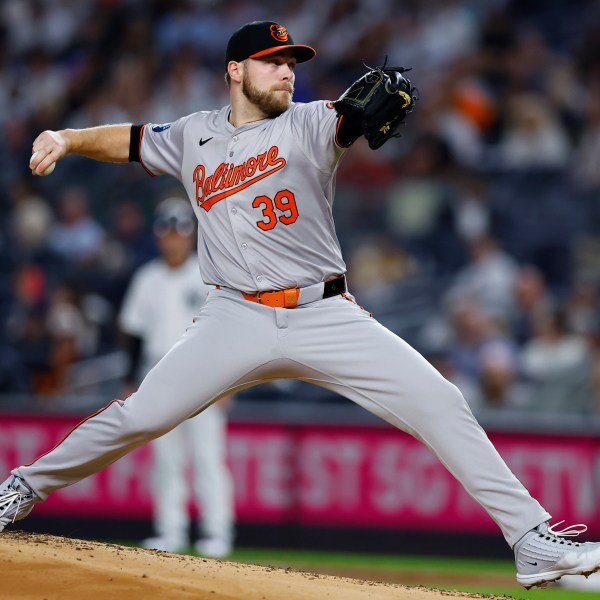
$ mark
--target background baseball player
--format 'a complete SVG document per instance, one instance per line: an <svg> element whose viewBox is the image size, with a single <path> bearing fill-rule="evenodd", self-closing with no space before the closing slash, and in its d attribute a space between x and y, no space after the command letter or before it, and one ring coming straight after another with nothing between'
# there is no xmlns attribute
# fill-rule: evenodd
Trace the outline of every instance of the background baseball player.
<svg viewBox="0 0 600 600"><path fill-rule="evenodd" d="M77 426L63 442L31 464L14 469L0 489L0 526L24 517L51 493L102 469L137 446L163 434L231 392L276 378L298 378L339 393L425 443L499 526L515 554L518 581L526 587L544 584L568 574L586 574L600 569L600 544L580 544L564 539L586 529L575 526L558 531L548 525L550 514L532 497L505 464L473 416L460 392L417 352L364 311L346 291L345 266L335 232L332 213L336 169L347 148L362 134L374 149L393 136L415 102L414 90L399 67L375 68L348 89L337 102L292 103L296 64L314 58L314 49L294 43L285 28L274 22L253 22L237 30L229 40L225 60L231 104L219 110L195 113L165 125L118 125L87 129L42 132L33 143L32 172L42 175L51 164L71 153L114 162L139 161L151 175L169 174L182 181L199 221L198 246L202 279L214 286L194 323L126 401L116 400Z"/></svg>
<svg viewBox="0 0 600 600"><path fill-rule="evenodd" d="M190 461L194 469L193 486L201 514L196 548L200 554L215 558L227 557L232 548L233 516L233 486L226 460L226 414L223 400L153 441L154 459L153 485L154 511L154 526L158 536L143 540L144 547L173 552L182 551L189 546L188 476L187 471ZM126 397L136 390L140 380L168 351L192 322L205 300L209 290L199 277L197 260L194 256L196 220L188 200L169 197L158 205L154 222L154 233L161 256L144 265L134 275L124 300L119 319L120 329L127 334L131 360Z"/></svg>

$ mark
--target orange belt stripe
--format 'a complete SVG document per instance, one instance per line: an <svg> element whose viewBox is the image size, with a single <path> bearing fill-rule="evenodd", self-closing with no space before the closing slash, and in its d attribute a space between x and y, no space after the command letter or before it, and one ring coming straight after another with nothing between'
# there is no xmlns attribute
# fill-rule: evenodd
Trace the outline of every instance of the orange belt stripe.
<svg viewBox="0 0 600 600"><path fill-rule="evenodd" d="M291 288L282 290L266 292L261 292L253 294L250 293L242 292L244 298L249 301L254 302L271 307L292 308L297 306L300 293L300 288Z"/></svg>

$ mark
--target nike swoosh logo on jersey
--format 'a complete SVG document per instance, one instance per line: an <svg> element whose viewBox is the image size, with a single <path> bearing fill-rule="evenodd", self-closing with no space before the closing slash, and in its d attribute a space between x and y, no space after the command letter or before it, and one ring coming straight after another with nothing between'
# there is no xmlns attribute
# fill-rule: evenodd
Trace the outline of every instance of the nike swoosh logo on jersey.
<svg viewBox="0 0 600 600"><path fill-rule="evenodd" d="M199 144L201 146L202 146L214 138L212 137L205 140L204 140L201 138L200 137Z"/></svg>

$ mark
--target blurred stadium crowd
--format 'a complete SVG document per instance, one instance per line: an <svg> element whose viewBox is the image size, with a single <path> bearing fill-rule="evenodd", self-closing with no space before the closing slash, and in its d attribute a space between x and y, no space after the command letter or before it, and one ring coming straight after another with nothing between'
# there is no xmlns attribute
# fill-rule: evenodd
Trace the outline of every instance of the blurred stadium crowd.
<svg viewBox="0 0 600 600"><path fill-rule="evenodd" d="M132 271L156 254L150 216L161 198L183 193L178 183L167 178L151 179L139 165L115 166L68 156L49 178L33 178L28 169L32 141L41 130L124 122L167 122L197 110L217 108L228 102L222 53L233 29L250 20L273 19L285 25L297 41L315 46L318 59L298 68L295 100L334 99L369 65L398 63L410 67L421 98L402 135L375 153L359 140L340 165L335 211L339 236L348 264L351 291L377 318L423 352L462 391L473 406L592 414L600 409L600 6L598 0L298 0L292 3L242 0L4 0L0 5L0 207L0 403L11 394L56 395L69 388L76 366L119 350L116 316Z"/></svg>

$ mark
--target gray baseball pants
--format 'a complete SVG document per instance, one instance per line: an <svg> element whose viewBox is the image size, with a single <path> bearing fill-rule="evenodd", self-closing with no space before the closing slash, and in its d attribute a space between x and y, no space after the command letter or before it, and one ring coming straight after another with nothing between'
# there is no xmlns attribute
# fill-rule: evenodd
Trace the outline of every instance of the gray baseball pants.
<svg viewBox="0 0 600 600"><path fill-rule="evenodd" d="M211 291L197 318L178 342L149 373L137 391L125 401L115 401L77 426L61 443L29 465L16 468L13 473L23 478L42 500L55 490L72 484L104 468L138 446L165 433L226 394L276 378L295 378L310 382L341 394L426 444L499 526L511 548L526 531L551 518L511 472L473 416L461 393L417 352L397 336L385 328L348 297L339 295L289 309L268 307L244 300L239 292L221 289Z"/></svg>

